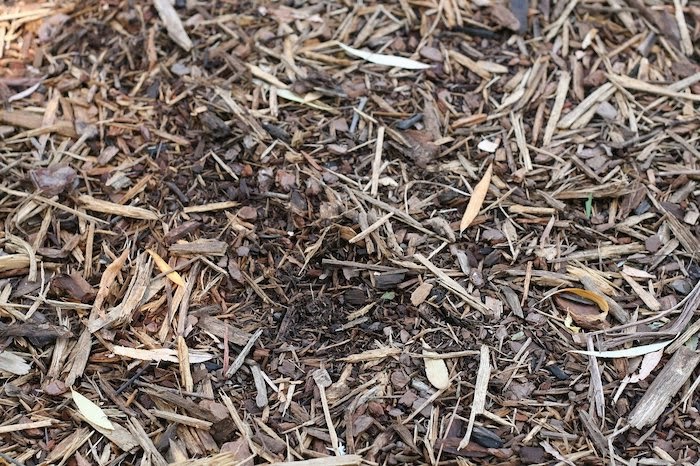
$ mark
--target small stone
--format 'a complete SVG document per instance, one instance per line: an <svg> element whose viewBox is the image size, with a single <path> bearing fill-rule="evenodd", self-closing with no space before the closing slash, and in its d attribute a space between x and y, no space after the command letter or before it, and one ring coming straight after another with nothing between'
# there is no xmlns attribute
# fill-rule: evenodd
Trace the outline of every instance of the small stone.
<svg viewBox="0 0 700 466"><path fill-rule="evenodd" d="M411 390L407 390L399 400L399 403L404 405L407 406L412 406L414 402L418 399L418 396Z"/></svg>
<svg viewBox="0 0 700 466"><path fill-rule="evenodd" d="M359 288L351 288L346 290L344 294L345 302L350 305L357 306L363 305L366 303L367 299L365 292Z"/></svg>
<svg viewBox="0 0 700 466"><path fill-rule="evenodd" d="M472 269L469 274L469 279L473 285L477 287L478 288L483 287L484 283L483 275L481 271L476 269Z"/></svg>
<svg viewBox="0 0 700 466"><path fill-rule="evenodd" d="M349 151L348 150L347 146L338 144L329 144L327 147L328 151L333 154L337 155L341 155L345 154Z"/></svg>
<svg viewBox="0 0 700 466"><path fill-rule="evenodd" d="M520 457L523 464L534 464L545 463L546 459L546 453L544 449L539 447L524 446L520 448Z"/></svg>
<svg viewBox="0 0 700 466"><path fill-rule="evenodd" d="M614 119L617 115L617 111L614 106L609 103L610 102L604 101L606 102L601 102L596 110L597 114L606 120L610 121Z"/></svg>
<svg viewBox="0 0 700 466"><path fill-rule="evenodd" d="M424 406L420 413L423 417L429 418L431 414L432 408L432 403L428 403L428 404ZM414 402L412 406L414 410L419 408L425 404L426 400L427 399L421 398L417 398Z"/></svg>
<svg viewBox="0 0 700 466"><path fill-rule="evenodd" d="M408 384L410 380L408 376L401 370L393 371L390 378L392 385L396 388L403 388Z"/></svg>
<svg viewBox="0 0 700 466"><path fill-rule="evenodd" d="M657 234L656 234L649 237L645 240L645 246L647 250L648 251L653 253L659 250L661 246L661 240Z"/></svg>
<svg viewBox="0 0 700 466"><path fill-rule="evenodd" d="M367 408L369 413L376 417L380 417L384 415L384 407L379 403L375 401L372 401L368 403L368 408Z"/></svg>
<svg viewBox="0 0 700 466"><path fill-rule="evenodd" d="M54 380L44 386L44 392L52 396L56 396L61 395L67 391L67 387L64 382L58 380Z"/></svg>
<svg viewBox="0 0 700 466"><path fill-rule="evenodd" d="M191 71L191 69L185 65L179 62L177 62L171 66L170 71L174 74L179 76L183 76L189 74Z"/></svg>
<svg viewBox="0 0 700 466"><path fill-rule="evenodd" d="M677 279L670 283L671 288L677 292L683 295L689 294L693 290L693 286L689 279Z"/></svg>
<svg viewBox="0 0 700 466"><path fill-rule="evenodd" d="M506 240L505 236L502 231L490 228L484 228L482 235L482 239L491 243L491 244L495 244L505 242Z"/></svg>
<svg viewBox="0 0 700 466"><path fill-rule="evenodd" d="M443 57L441 51L437 48L426 46L421 49L419 53L421 57L428 59L435 62L443 62Z"/></svg>
<svg viewBox="0 0 700 466"><path fill-rule="evenodd" d="M238 212L237 216L241 219L247 221L253 221L257 219L257 211L254 207L248 206L243 206Z"/></svg>

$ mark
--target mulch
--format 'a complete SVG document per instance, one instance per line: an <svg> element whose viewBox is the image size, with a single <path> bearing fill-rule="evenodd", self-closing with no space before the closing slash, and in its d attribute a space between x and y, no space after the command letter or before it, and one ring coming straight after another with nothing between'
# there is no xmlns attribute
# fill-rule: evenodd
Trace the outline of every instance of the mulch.
<svg viewBox="0 0 700 466"><path fill-rule="evenodd" d="M6 2L0 8L0 377L0 462L16 465L190 465L601 464L693 464L700 461L698 310L700 303L700 6L692 0L523 1L453 0L233 2L88 0L81 2Z"/></svg>

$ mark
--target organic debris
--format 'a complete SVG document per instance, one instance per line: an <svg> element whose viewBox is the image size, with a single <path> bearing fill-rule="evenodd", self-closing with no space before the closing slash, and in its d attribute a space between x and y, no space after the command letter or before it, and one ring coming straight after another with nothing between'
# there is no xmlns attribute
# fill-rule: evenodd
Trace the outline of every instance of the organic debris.
<svg viewBox="0 0 700 466"><path fill-rule="evenodd" d="M94 0L33 2L10 0L0 6L0 352L0 459L16 465L60 464L345 465L372 464L699 464L700 420L698 393L700 274L700 9L694 0L644 0L445 0L263 2Z"/></svg>

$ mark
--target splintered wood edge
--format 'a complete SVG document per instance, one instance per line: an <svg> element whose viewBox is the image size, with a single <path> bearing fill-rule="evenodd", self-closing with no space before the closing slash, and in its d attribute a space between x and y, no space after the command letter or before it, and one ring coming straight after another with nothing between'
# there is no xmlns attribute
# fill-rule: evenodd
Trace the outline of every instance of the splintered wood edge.
<svg viewBox="0 0 700 466"><path fill-rule="evenodd" d="M676 395L691 375L700 361L700 354L682 345L673 355L656 377L637 404L629 414L628 423L634 427L640 429L655 422L659 418L670 402L673 396Z"/></svg>

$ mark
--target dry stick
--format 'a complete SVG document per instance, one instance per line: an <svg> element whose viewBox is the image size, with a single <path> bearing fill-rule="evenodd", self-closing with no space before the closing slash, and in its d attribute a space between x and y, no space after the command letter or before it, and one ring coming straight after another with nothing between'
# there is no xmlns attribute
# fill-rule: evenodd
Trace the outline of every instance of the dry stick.
<svg viewBox="0 0 700 466"><path fill-rule="evenodd" d="M425 407L429 405L440 396L443 394L446 389L441 389L437 391L417 407L406 419L400 423L404 425L409 422L422 411Z"/></svg>
<svg viewBox="0 0 700 466"><path fill-rule="evenodd" d="M189 357L189 349L184 338L185 328L190 302L191 295L198 278L199 272L199 263L195 263L189 274L182 301L180 302L176 333L177 333L177 351L181 380L186 390L192 392L194 389L194 384L191 372Z"/></svg>
<svg viewBox="0 0 700 466"><path fill-rule="evenodd" d="M352 190L349 188L345 188L349 191L356 195L357 197L386 211L394 213L397 218L417 230L449 243L449 240L422 226L422 224L406 213L384 202L374 198L360 191Z"/></svg>
<svg viewBox="0 0 700 466"><path fill-rule="evenodd" d="M565 103L571 78L571 74L567 71L563 71L560 76L555 99L547 125L545 131L543 139L543 146L548 146L552 139L561 115L561 112Z"/></svg>
<svg viewBox="0 0 700 466"><path fill-rule="evenodd" d="M607 99L615 92L615 88L613 84L609 83L605 83L587 97L575 108L569 112L561 119L557 125L558 128L563 129L568 129L582 117L592 108L596 108L598 103Z"/></svg>
<svg viewBox="0 0 700 466"><path fill-rule="evenodd" d="M363 240L373 232L383 225L387 220L394 216L394 212L390 212L379 219L362 231L349 240L349 243L356 243Z"/></svg>
<svg viewBox="0 0 700 466"><path fill-rule="evenodd" d="M144 208L122 205L102 200L96 199L88 195L82 195L78 197L78 201L82 203L85 209L107 214L143 220L159 220L159 214Z"/></svg>
<svg viewBox="0 0 700 466"><path fill-rule="evenodd" d="M331 416L325 391L325 387L330 386L331 384L330 376L325 369L320 369L315 371L314 371L312 375L318 387L325 419L328 428L332 446L336 456L340 456L339 445L339 441L337 435Z"/></svg>
<svg viewBox="0 0 700 466"><path fill-rule="evenodd" d="M465 448L469 443L473 429L474 423L477 415L482 414L484 411L488 389L488 385L491 371L490 366L489 347L483 344L480 349L480 362L475 387L475 392L466 433L459 445L458 450Z"/></svg>
<svg viewBox="0 0 700 466"><path fill-rule="evenodd" d="M516 139L516 143L523 160L523 165L526 171L532 171L533 169L532 161L525 137L525 135L523 127L522 114L516 114L511 111L510 117L511 123Z"/></svg>
<svg viewBox="0 0 700 466"><path fill-rule="evenodd" d="M370 192L371 196L376 197L378 193L378 184L381 167L381 163L385 130L385 127L381 126L378 129L376 144L375 155L373 162L372 169L372 173L371 188Z"/></svg>
<svg viewBox="0 0 700 466"><path fill-rule="evenodd" d="M694 313L700 305L700 282L698 282L690 293L680 302L671 308L660 312L654 316L639 321L627 323L613 328L595 331L590 333L591 336L605 333L608 334L621 331L627 328L653 322L662 318L674 312L683 305L683 310L675 322L666 329L663 328L655 333L661 336L676 335L684 329ZM639 333L626 335L617 339L618 341L612 346L616 346L630 340L638 339ZM666 352L671 352L667 349Z"/></svg>
<svg viewBox="0 0 700 466"><path fill-rule="evenodd" d="M77 216L86 220L107 225L109 225L109 222L84 213L72 208L63 205L56 201L44 197L40 195L24 193L23 192L10 189L0 185L0 191L19 197L28 198L37 202L46 204Z"/></svg>
<svg viewBox="0 0 700 466"><path fill-rule="evenodd" d="M167 466L168 463L157 449L139 421L135 418L131 418L127 424L128 429L135 438L144 451L151 459L152 464L156 466Z"/></svg>
<svg viewBox="0 0 700 466"><path fill-rule="evenodd" d="M526 265L525 277L523 287L523 294L520 303L520 307L524 306L528 296L529 292L530 283L531 283L533 263L532 261L528 261Z"/></svg>
<svg viewBox="0 0 700 466"><path fill-rule="evenodd" d="M681 48L683 52L686 56L691 56L693 53L693 42L690 36L684 14L682 4L680 0L673 0L675 11L675 18L678 24L678 28L680 33L680 42Z"/></svg>
<svg viewBox="0 0 700 466"><path fill-rule="evenodd" d="M257 340L263 332L263 329L258 329L250 338L232 364L225 373L225 377L229 378L235 374L242 366L248 354Z"/></svg>
<svg viewBox="0 0 700 466"><path fill-rule="evenodd" d="M486 306L470 294L467 290L424 257L420 254L415 254L414 258L429 270L437 277L441 284L456 294L469 305L484 314L488 314L489 310Z"/></svg>
<svg viewBox="0 0 700 466"><path fill-rule="evenodd" d="M633 278L626 274L621 272L620 274L623 279L629 284L632 289L650 310L654 311L658 311L661 309L661 305L655 297L648 291L642 286L636 282Z"/></svg>
<svg viewBox="0 0 700 466"><path fill-rule="evenodd" d="M12 243L24 249L27 253L29 260L29 273L26 279L31 282L36 282L37 278L37 261L36 257L35 250L32 245L31 245L21 238L10 233L6 233L5 237Z"/></svg>
<svg viewBox="0 0 700 466"><path fill-rule="evenodd" d="M0 457L9 463L13 464L17 466L25 466L24 463L20 462L9 456L3 453L0 453ZM84 441L88 440L86 436Z"/></svg>
<svg viewBox="0 0 700 466"><path fill-rule="evenodd" d="M48 420L38 421L4 426L0 426L0 434L2 434L24 430L39 428L49 427L54 424L55 420Z"/></svg>
<svg viewBox="0 0 700 466"><path fill-rule="evenodd" d="M604 419L605 411L605 402L600 370L596 356L589 356L589 362L591 377L591 389L593 392L593 402L595 407L596 413L600 419ZM587 347L588 351L595 351L593 339L589 334L587 337Z"/></svg>
<svg viewBox="0 0 700 466"><path fill-rule="evenodd" d="M684 93L674 90L669 86L667 87L653 84L637 79L622 75L606 74L609 80L613 82L617 86L621 87L625 89L629 89L670 97L695 101L700 101L700 94Z"/></svg>
<svg viewBox="0 0 700 466"><path fill-rule="evenodd" d="M230 175L234 180L238 180L239 178L231 168L213 151L211 151L210 154L212 157L220 167Z"/></svg>
<svg viewBox="0 0 700 466"><path fill-rule="evenodd" d="M210 429L213 424L212 422L203 420L189 416L161 410L157 409L151 409L150 412L156 417L180 424L206 430Z"/></svg>

